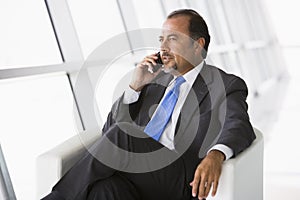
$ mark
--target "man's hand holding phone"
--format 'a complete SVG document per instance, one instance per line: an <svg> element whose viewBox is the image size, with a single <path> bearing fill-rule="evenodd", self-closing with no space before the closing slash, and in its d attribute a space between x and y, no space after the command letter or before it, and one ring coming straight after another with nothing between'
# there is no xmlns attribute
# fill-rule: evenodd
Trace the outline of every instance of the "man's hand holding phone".
<svg viewBox="0 0 300 200"><path fill-rule="evenodd" d="M160 57L160 52L153 54L147 56L139 63L134 71L131 82L129 86L134 90L136 91L140 91L145 85L149 83L161 72L162 66L162 61Z"/></svg>

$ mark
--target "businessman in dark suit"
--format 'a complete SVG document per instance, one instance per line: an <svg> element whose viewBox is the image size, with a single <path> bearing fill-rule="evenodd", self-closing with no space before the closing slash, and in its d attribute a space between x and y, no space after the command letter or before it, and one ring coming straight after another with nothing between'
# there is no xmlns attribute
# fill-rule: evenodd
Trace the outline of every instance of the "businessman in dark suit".
<svg viewBox="0 0 300 200"><path fill-rule="evenodd" d="M159 39L161 43L161 58L164 66L155 72L154 68L157 64L158 55L154 54L148 56L135 68L129 87L113 106L106 123L103 128L103 136L91 147L83 158L54 186L53 190L45 199L67 200L102 199L112 200L121 199L140 199L144 200L165 199L172 199L185 200L206 198L211 190L212 196L216 194L223 161L237 155L251 144L255 137L247 112L247 87L243 80L236 76L228 74L213 66L208 65L204 62L210 39L208 29L204 19L196 12L189 9L173 11L164 23L162 33ZM160 108L165 108L165 114L161 114ZM167 115L167 119L160 118ZM175 97L169 97L169 93Z"/></svg>

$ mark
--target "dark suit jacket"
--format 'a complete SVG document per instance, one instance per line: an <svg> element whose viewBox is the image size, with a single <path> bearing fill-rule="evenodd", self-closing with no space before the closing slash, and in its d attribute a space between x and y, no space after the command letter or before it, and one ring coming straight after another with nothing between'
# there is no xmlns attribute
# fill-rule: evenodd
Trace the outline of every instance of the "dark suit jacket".
<svg viewBox="0 0 300 200"><path fill-rule="evenodd" d="M235 156L249 146L255 138L254 132L249 120L246 100L248 92L245 82L240 78L234 75L226 73L216 67L205 64L194 83L183 106L176 126L176 130L174 142L176 151L181 152L185 162L188 180L192 180L195 169L201 160L206 154L208 149L215 144L223 144L229 147L233 150ZM135 123L141 127L146 126L157 105L160 101L170 80L172 80L172 76L162 72L152 82L143 88L137 102L127 105L123 104L123 97L120 98L113 106L103 130L104 133L113 123L127 121L131 123Z"/></svg>

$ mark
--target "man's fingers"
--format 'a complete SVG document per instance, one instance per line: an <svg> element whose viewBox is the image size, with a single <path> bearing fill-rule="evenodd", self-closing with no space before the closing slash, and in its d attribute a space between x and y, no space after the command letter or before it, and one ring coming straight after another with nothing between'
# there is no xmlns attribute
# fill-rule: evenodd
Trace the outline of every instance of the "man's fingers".
<svg viewBox="0 0 300 200"><path fill-rule="evenodd" d="M198 190L198 198L204 198L205 196L205 190L207 183L208 182L204 179L202 180L201 180Z"/></svg>
<svg viewBox="0 0 300 200"><path fill-rule="evenodd" d="M146 56L143 60L138 66L139 67L147 70L151 73L154 73L153 66L156 66L157 65L156 60L158 58L155 54L151 54L153 55Z"/></svg>
<svg viewBox="0 0 300 200"><path fill-rule="evenodd" d="M199 199L201 199L206 198L210 193L211 191L211 195L214 196L216 194L221 171L221 163L216 159L212 159L211 156L209 158L205 158L198 166L196 170L194 175L194 179L190 184L192 187L192 194L194 198L196 194Z"/></svg>
<svg viewBox="0 0 300 200"><path fill-rule="evenodd" d="M152 68L152 64L146 61L144 61L140 63L139 62L138 67L142 68L146 68L147 66L147 68L151 66Z"/></svg>
<svg viewBox="0 0 300 200"><path fill-rule="evenodd" d="M194 178L193 182L192 183L192 196L195 197L196 197L196 196L198 192L199 183L199 179L198 178Z"/></svg>
<svg viewBox="0 0 300 200"><path fill-rule="evenodd" d="M213 183L212 181L208 181L205 188L204 197L206 198L208 196L211 189L211 187Z"/></svg>
<svg viewBox="0 0 300 200"><path fill-rule="evenodd" d="M212 196L215 196L217 191L219 181L218 183L218 179L215 179L214 183L213 184Z"/></svg>
<svg viewBox="0 0 300 200"><path fill-rule="evenodd" d="M144 58L144 61L151 63L152 65L156 65L157 63L156 62L157 56L146 56L148 57Z"/></svg>

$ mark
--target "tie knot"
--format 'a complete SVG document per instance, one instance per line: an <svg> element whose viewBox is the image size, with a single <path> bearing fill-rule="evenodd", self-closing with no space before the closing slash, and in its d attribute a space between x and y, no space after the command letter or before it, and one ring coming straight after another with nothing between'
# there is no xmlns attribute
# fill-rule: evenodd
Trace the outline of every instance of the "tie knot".
<svg viewBox="0 0 300 200"><path fill-rule="evenodd" d="M175 81L175 86L173 87L179 87L183 82L184 84L185 80L182 76L180 76L176 78Z"/></svg>

